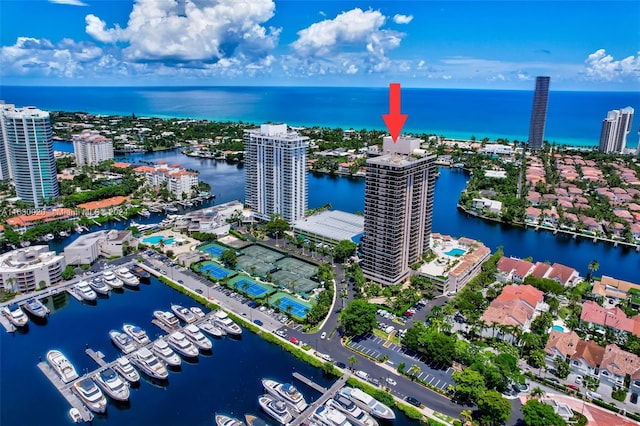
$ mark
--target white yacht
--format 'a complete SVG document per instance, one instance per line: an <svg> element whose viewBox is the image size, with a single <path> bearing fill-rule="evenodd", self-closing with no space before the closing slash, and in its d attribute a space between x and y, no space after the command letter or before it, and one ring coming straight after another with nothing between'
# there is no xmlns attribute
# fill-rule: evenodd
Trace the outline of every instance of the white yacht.
<svg viewBox="0 0 640 426"><path fill-rule="evenodd" d="M113 366L128 382L132 383L136 383L141 379L138 373L133 367L129 360L125 357L121 357L117 359L117 363Z"/></svg>
<svg viewBox="0 0 640 426"><path fill-rule="evenodd" d="M49 234L46 234L43 238L44 241L51 241L56 237L51 233L47 233Z"/></svg>
<svg viewBox="0 0 640 426"><path fill-rule="evenodd" d="M341 411L355 424L361 426L378 426L378 422L371 416L358 407L353 401L339 394L336 394L333 399L328 400L327 404Z"/></svg>
<svg viewBox="0 0 640 426"><path fill-rule="evenodd" d="M190 311L198 318L203 318L205 317L205 313L203 311L200 307L194 306L195 307L190 307Z"/></svg>
<svg viewBox="0 0 640 426"><path fill-rule="evenodd" d="M224 331L229 334L234 335L239 335L242 333L242 329L232 320L228 316L225 311L219 310L215 312L213 321L215 325L219 327Z"/></svg>
<svg viewBox="0 0 640 426"><path fill-rule="evenodd" d="M26 311L34 316L41 318L44 318L51 311L41 302L35 298L31 298L22 306Z"/></svg>
<svg viewBox="0 0 640 426"><path fill-rule="evenodd" d="M136 344L141 345L145 345L151 342L145 331L138 326L130 324L124 324L123 327L124 332L132 338Z"/></svg>
<svg viewBox="0 0 640 426"><path fill-rule="evenodd" d="M215 418L215 419L217 426L244 426L243 422L237 419L228 416L217 414L216 413Z"/></svg>
<svg viewBox="0 0 640 426"><path fill-rule="evenodd" d="M96 293L104 295L108 295L111 289L101 278L95 278L88 282L90 286Z"/></svg>
<svg viewBox="0 0 640 426"><path fill-rule="evenodd" d="M152 347L152 351L158 358L164 362L169 366L175 367L180 365L182 361L180 357L175 353L165 340L161 339L157 339L154 343Z"/></svg>
<svg viewBox="0 0 640 426"><path fill-rule="evenodd" d="M289 411L286 404L283 400L277 399L269 395L261 395L258 400L259 404L265 412L282 425L285 425L291 422L293 418L292 414Z"/></svg>
<svg viewBox="0 0 640 426"><path fill-rule="evenodd" d="M325 404L320 406L315 410L311 416L311 420L317 420L320 424L328 426L350 426L352 425L348 420L346 415L329 404Z"/></svg>
<svg viewBox="0 0 640 426"><path fill-rule="evenodd" d="M79 376L75 368L70 362L60 351L56 350L51 350L47 353L46 358L49 363L54 369L61 378L64 383L68 383L78 378Z"/></svg>
<svg viewBox="0 0 640 426"><path fill-rule="evenodd" d="M172 348L180 354L186 357L197 357L199 353L198 348L190 341L186 337L183 333L179 332L175 332L168 336L167 342Z"/></svg>
<svg viewBox="0 0 640 426"><path fill-rule="evenodd" d="M395 420L395 413L389 407L357 388L344 387L339 392L340 395L344 396L352 401L361 408L368 412L375 417L382 420Z"/></svg>
<svg viewBox="0 0 640 426"><path fill-rule="evenodd" d="M140 215L144 217L150 217L150 212L148 210L144 209L140 211L139 214Z"/></svg>
<svg viewBox="0 0 640 426"><path fill-rule="evenodd" d="M14 326L19 327L23 327L27 325L28 321L28 317L17 304L9 304L2 309L2 312Z"/></svg>
<svg viewBox="0 0 640 426"><path fill-rule="evenodd" d="M103 272L103 281L112 288L122 288L124 284L122 280L117 277L116 276L113 271L109 270Z"/></svg>
<svg viewBox="0 0 640 426"><path fill-rule="evenodd" d="M77 408L73 407L68 412L70 418L73 423L79 423L83 421L82 416L80 412Z"/></svg>
<svg viewBox="0 0 640 426"><path fill-rule="evenodd" d="M262 384L266 392L278 399L283 399L293 407L296 411L300 413L306 409L307 405L304 397L295 386L289 383L285 383L283 384L273 380L267 379L262 379Z"/></svg>
<svg viewBox="0 0 640 426"><path fill-rule="evenodd" d="M157 310L153 312L153 316L159 321L168 327L173 329L177 329L181 326L178 319L173 313L165 311Z"/></svg>
<svg viewBox="0 0 640 426"><path fill-rule="evenodd" d="M111 368L108 368L94 375L94 380L103 391L111 398L118 401L128 401L130 394L128 383L122 380L118 374Z"/></svg>
<svg viewBox="0 0 640 426"><path fill-rule="evenodd" d="M108 333L112 341L124 354L128 354L136 350L137 347L132 337L125 333L116 330L112 330Z"/></svg>
<svg viewBox="0 0 640 426"><path fill-rule="evenodd" d="M146 374L153 378L163 380L168 378L168 372L164 364L150 351L144 347L133 353L130 359L132 363L140 369Z"/></svg>
<svg viewBox="0 0 640 426"><path fill-rule="evenodd" d="M136 287L139 286L140 281L137 277L132 274L128 268L124 267L116 270L115 273L117 277L121 279L124 285Z"/></svg>
<svg viewBox="0 0 640 426"><path fill-rule="evenodd" d="M178 318L189 324L196 321L197 317L188 309L180 305L175 304L171 304L171 309Z"/></svg>
<svg viewBox="0 0 640 426"><path fill-rule="evenodd" d="M183 330L185 336L197 346L201 350L212 350L212 343L200 330L197 326L193 324L188 324Z"/></svg>
<svg viewBox="0 0 640 426"><path fill-rule="evenodd" d="M73 388L86 406L92 411L99 413L103 413L106 411L107 403L106 397L91 378L85 378L78 381L73 384Z"/></svg>
<svg viewBox="0 0 640 426"><path fill-rule="evenodd" d="M69 233L65 231L60 231L59 234L60 237L68 237L69 235Z"/></svg>
<svg viewBox="0 0 640 426"><path fill-rule="evenodd" d="M222 330L209 322L205 321L198 325L199 328L203 331L212 336L216 337L220 337L224 334Z"/></svg>
<svg viewBox="0 0 640 426"><path fill-rule="evenodd" d="M84 281L79 281L74 287L76 293L84 300L88 301L92 301L96 300L97 296L96 292L91 288L88 282Z"/></svg>

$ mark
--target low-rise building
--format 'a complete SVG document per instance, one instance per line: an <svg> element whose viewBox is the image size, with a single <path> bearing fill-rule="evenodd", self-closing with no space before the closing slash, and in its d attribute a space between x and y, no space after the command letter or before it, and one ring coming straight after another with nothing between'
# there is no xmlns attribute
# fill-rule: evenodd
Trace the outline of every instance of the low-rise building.
<svg viewBox="0 0 640 426"><path fill-rule="evenodd" d="M510 282L521 283L524 281L525 277L532 273L534 267L533 263L525 260L503 256L497 263L496 280L503 282Z"/></svg>
<svg viewBox="0 0 640 426"><path fill-rule="evenodd" d="M487 198L472 199L472 208L479 211L491 213L496 214L500 214L502 207L502 202L496 200L492 200Z"/></svg>
<svg viewBox="0 0 640 426"><path fill-rule="evenodd" d="M557 358L561 358L562 360L569 361L571 357L575 354L580 337L574 331L566 332L551 330L545 349L546 356L551 360Z"/></svg>
<svg viewBox="0 0 640 426"><path fill-rule="evenodd" d="M201 232L215 234L219 236L227 235L231 227L230 221L236 222L239 221L245 222L246 216L243 204L239 201L233 201L208 208L195 210L187 213L177 220L174 225L174 229L179 230L184 230L190 232Z"/></svg>
<svg viewBox="0 0 640 426"><path fill-rule="evenodd" d="M630 290L640 291L640 284L637 284L617 279L604 275L603 275L599 281L594 281L592 292L593 296L619 299L623 300L627 299Z"/></svg>
<svg viewBox="0 0 640 426"><path fill-rule="evenodd" d="M640 314L630 318L619 308L615 307L607 309L599 305L593 301L587 301L583 303L580 320L582 325L588 328L601 331L603 334L605 329L610 329L615 332L623 332L632 334L640 338Z"/></svg>
<svg viewBox="0 0 640 426"><path fill-rule="evenodd" d="M66 265L64 256L58 255L53 251L50 251L48 245L40 245L14 250L0 255L0 287L9 292L27 292L32 291L58 283L62 281L62 273Z"/></svg>
<svg viewBox="0 0 640 426"><path fill-rule="evenodd" d="M91 264L97 260L100 256L104 257L123 256L125 252L126 245L132 241L132 235L131 231L123 231L112 230L108 231L99 231L82 235L64 249L64 255L67 264L74 265Z"/></svg>
<svg viewBox="0 0 640 426"><path fill-rule="evenodd" d="M179 164L173 164L169 165L163 161L159 161L157 165L151 166L141 166L134 168L134 172L144 176L147 183L154 188L159 188L165 185L168 190L178 199L183 199L185 194L188 198L196 189L199 182L198 173L194 171L187 171L184 167Z"/></svg>
<svg viewBox="0 0 640 426"><path fill-rule="evenodd" d="M332 246L343 240L347 240L359 243L361 237L364 231L364 216L336 210L326 210L321 212L305 217L293 222L292 227L295 237L299 236L316 244L326 244Z"/></svg>
<svg viewBox="0 0 640 426"><path fill-rule="evenodd" d="M595 377L599 377L599 371L604 355L604 347L600 346L595 342L591 340L587 341L581 339L576 346L576 350L572 356L570 365L573 371L580 374Z"/></svg>
<svg viewBox="0 0 640 426"><path fill-rule="evenodd" d="M623 350L614 344L609 344L604 349L604 353L602 362L600 366L600 375L602 380L606 381L612 386L624 387L625 376L629 376L632 382L640 378L640 357Z"/></svg>
<svg viewBox="0 0 640 426"><path fill-rule="evenodd" d="M491 303L481 317L481 319L488 327L483 330L483 335L496 335L496 331L502 326L508 326L517 327L523 331L529 331L532 320L545 308L543 303L544 297L543 292L530 285L510 285L505 287L500 295L495 299ZM513 336L510 334L499 333L497 336L507 340L513 340Z"/></svg>

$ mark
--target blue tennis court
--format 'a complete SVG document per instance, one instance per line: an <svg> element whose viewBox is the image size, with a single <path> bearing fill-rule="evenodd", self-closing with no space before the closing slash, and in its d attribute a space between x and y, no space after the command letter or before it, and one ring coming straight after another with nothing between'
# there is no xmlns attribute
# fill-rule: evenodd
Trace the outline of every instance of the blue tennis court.
<svg viewBox="0 0 640 426"><path fill-rule="evenodd" d="M284 296L280 298L280 302L279 306L282 311L288 313L290 312L293 315L299 318L304 318L309 310L310 308L290 298ZM292 306L289 311L288 306Z"/></svg>
<svg viewBox="0 0 640 426"><path fill-rule="evenodd" d="M219 280L225 277L230 274L224 268L214 265L216 264L210 263L206 263L208 264L204 264L201 268L202 273L210 275Z"/></svg>
<svg viewBox="0 0 640 426"><path fill-rule="evenodd" d="M259 284L249 280L242 279L234 283L235 288L244 292L254 298L258 298L263 296L267 292L267 288Z"/></svg>
<svg viewBox="0 0 640 426"><path fill-rule="evenodd" d="M215 245L212 245L205 248L204 247L204 251L215 257L220 258L224 250L224 249L220 247Z"/></svg>

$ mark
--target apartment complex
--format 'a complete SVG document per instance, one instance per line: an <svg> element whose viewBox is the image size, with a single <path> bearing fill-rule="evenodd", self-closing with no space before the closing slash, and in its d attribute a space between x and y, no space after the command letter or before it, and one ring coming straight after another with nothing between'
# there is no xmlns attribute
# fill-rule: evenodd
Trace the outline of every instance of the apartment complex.
<svg viewBox="0 0 640 426"><path fill-rule="evenodd" d="M79 166L87 165L92 166L108 160L113 160L114 157L113 142L109 139L99 133L98 131L85 129L79 134L73 135L72 139L76 163Z"/></svg>
<svg viewBox="0 0 640 426"><path fill-rule="evenodd" d="M101 256L108 258L114 256L122 257L125 253L125 248L128 243L132 241L132 231L104 230L99 231L83 235L64 248L64 256L66 263L72 265L91 264Z"/></svg>
<svg viewBox="0 0 640 426"><path fill-rule="evenodd" d="M308 200L307 191L307 162L308 138L300 135L296 132L288 129L286 124L262 124L260 128L245 130L244 136L245 152L246 186L246 204L253 210L256 217L267 221L274 213L291 223L306 216Z"/></svg>
<svg viewBox="0 0 640 426"><path fill-rule="evenodd" d="M603 120L599 144L599 150L604 153L624 153L626 146L627 137L631 129L634 113L634 109L629 107L618 110L612 110L608 112L607 117Z"/></svg>
<svg viewBox="0 0 640 426"><path fill-rule="evenodd" d="M166 184L166 189L179 200L191 196L192 192L197 188L199 182L198 173L193 171L188 171L182 166L176 163L169 165L164 161L160 160L156 166L141 166L134 168L134 172L138 174L143 174L147 183L154 188L159 188Z"/></svg>
<svg viewBox="0 0 640 426"><path fill-rule="evenodd" d="M49 251L47 244L14 250L0 255L0 287L9 292L27 292L36 290L62 281L62 273L66 265L64 256L58 255L53 251Z"/></svg>
<svg viewBox="0 0 640 426"><path fill-rule="evenodd" d="M538 149L542 147L542 143L544 138L544 134L548 101L548 96L550 81L550 77L546 76L538 76L536 79L534 96L530 124L528 146L532 149Z"/></svg>
<svg viewBox="0 0 640 426"><path fill-rule="evenodd" d="M1 138L0 143L0 179L13 179L17 195L22 201L32 204L36 207L40 207L50 199L58 197L60 193L53 149L53 141L49 113L33 107L16 108L12 105L1 104L0 113Z"/></svg>
<svg viewBox="0 0 640 426"><path fill-rule="evenodd" d="M406 279L411 271L410 266L420 260L423 253L429 251L433 209L433 199L436 173L435 164L435 156L419 148L422 140L415 138L397 138L397 144L393 142L391 136L383 138L383 155L368 159L365 189L364 235L361 240L362 269L366 277L382 284L396 284Z"/></svg>

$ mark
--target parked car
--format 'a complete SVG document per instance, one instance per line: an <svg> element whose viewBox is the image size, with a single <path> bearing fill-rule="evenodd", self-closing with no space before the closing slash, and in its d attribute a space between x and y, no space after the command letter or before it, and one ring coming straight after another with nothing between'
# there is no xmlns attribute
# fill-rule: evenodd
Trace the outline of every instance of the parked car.
<svg viewBox="0 0 640 426"><path fill-rule="evenodd" d="M422 403L420 401L413 397L409 396L408 395L405 399L407 402L417 407L421 407L422 405Z"/></svg>
<svg viewBox="0 0 640 426"><path fill-rule="evenodd" d="M257 319L253 321L256 325L261 326L263 325L263 322L261 320Z"/></svg>
<svg viewBox="0 0 640 426"><path fill-rule="evenodd" d="M634 404L636 404L638 401L638 394L636 393L632 393L630 398L630 402Z"/></svg>
<svg viewBox="0 0 640 426"><path fill-rule="evenodd" d="M335 366L342 369L344 369L348 366L345 363L341 362L335 362Z"/></svg>
<svg viewBox="0 0 640 426"><path fill-rule="evenodd" d="M387 378L386 380L387 384L391 385L392 386L396 386L397 384L397 383L394 379L390 378Z"/></svg>
<svg viewBox="0 0 640 426"><path fill-rule="evenodd" d="M367 380L369 377L368 373L364 372L366 371L359 370L355 372L355 375L360 378L364 380Z"/></svg>
<svg viewBox="0 0 640 426"><path fill-rule="evenodd" d="M320 337L321 339L325 339L326 337L326 332L322 332L321 336Z"/></svg>
<svg viewBox="0 0 640 426"><path fill-rule="evenodd" d="M589 398L594 399L602 399L602 397L599 393L591 391L587 391L586 394Z"/></svg>
<svg viewBox="0 0 640 426"><path fill-rule="evenodd" d="M290 342L296 345L299 343L298 339L295 337L291 337L290 340Z"/></svg>
<svg viewBox="0 0 640 426"><path fill-rule="evenodd" d="M578 386L574 384L567 384L566 387L573 390L579 390L579 386Z"/></svg>
<svg viewBox="0 0 640 426"><path fill-rule="evenodd" d="M582 384L583 380L583 377L579 375L578 375L575 380L575 383L579 385Z"/></svg>

